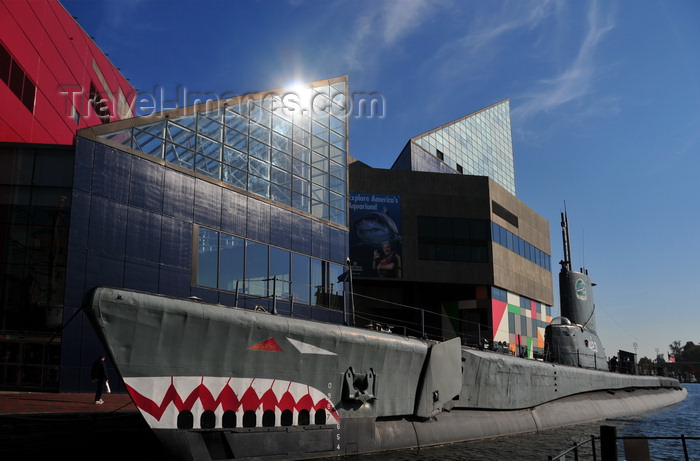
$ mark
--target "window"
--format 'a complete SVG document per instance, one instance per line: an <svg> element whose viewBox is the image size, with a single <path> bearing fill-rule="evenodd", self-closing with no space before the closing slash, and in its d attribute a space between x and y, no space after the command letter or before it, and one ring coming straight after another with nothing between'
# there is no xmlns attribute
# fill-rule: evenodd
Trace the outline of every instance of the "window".
<svg viewBox="0 0 700 461"><path fill-rule="evenodd" d="M269 292L278 298L285 299L289 299L289 282L291 281L290 272L290 252L286 250L274 247L270 247L270 271L269 275L270 279L269 286Z"/></svg>
<svg viewBox="0 0 700 461"><path fill-rule="evenodd" d="M245 243L243 239L226 233L221 233L220 246L219 288L231 291L243 290L244 273L244 259Z"/></svg>
<svg viewBox="0 0 700 461"><path fill-rule="evenodd" d="M27 75L3 44L0 44L0 78L31 113L34 113L34 107L36 91L36 86Z"/></svg>
<svg viewBox="0 0 700 461"><path fill-rule="evenodd" d="M267 296L267 291L266 286L268 271L268 249L267 245L248 240L246 243L246 288L245 292L251 295L256 296L263 297Z"/></svg>
<svg viewBox="0 0 700 461"><path fill-rule="evenodd" d="M474 262L488 262L488 221L475 219L420 216L417 223L418 231L419 259L430 260Z"/></svg>
<svg viewBox="0 0 700 461"><path fill-rule="evenodd" d="M270 298L274 295L278 300L289 301L292 294L294 303L339 309L343 309L343 284L337 281L344 270L344 266L247 239L230 234L198 226L197 236L196 262L192 265L197 285L206 287L247 294L253 297Z"/></svg>
<svg viewBox="0 0 700 461"><path fill-rule="evenodd" d="M310 280L310 257L296 253L294 253L292 257L292 290L295 303L299 303L308 304L310 300L310 291L311 287Z"/></svg>
<svg viewBox="0 0 700 461"><path fill-rule="evenodd" d="M109 123L111 115L105 98L104 100L92 81L90 85L89 101L96 114L102 123Z"/></svg>
<svg viewBox="0 0 700 461"><path fill-rule="evenodd" d="M507 248L522 257L534 263L547 270L551 270L551 256L497 224L492 222L492 238L493 242Z"/></svg>
<svg viewBox="0 0 700 461"><path fill-rule="evenodd" d="M219 238L219 233L215 231L205 228L200 228L198 241L197 278L197 284L203 286L214 288L218 287L218 272Z"/></svg>

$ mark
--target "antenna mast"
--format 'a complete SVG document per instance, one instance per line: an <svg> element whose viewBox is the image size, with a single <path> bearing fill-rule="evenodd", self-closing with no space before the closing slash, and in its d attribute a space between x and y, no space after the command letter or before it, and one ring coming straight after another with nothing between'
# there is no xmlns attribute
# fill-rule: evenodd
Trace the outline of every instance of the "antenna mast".
<svg viewBox="0 0 700 461"><path fill-rule="evenodd" d="M570 244L569 239L568 220L568 216L566 210L566 204L564 204L564 210L561 214L562 238L563 242L564 258L560 263L562 266L562 271L571 271L571 267Z"/></svg>

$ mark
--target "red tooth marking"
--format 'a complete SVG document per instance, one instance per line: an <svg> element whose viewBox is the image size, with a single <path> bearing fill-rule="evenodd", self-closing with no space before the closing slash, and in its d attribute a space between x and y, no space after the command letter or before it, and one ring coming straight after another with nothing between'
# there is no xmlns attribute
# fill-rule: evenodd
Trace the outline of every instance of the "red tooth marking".
<svg viewBox="0 0 700 461"><path fill-rule="evenodd" d="M321 398L318 402L314 402L310 394L311 388L307 385L307 393L296 402L290 391L291 382L279 400L272 386L275 381L270 382L270 387L259 397L252 385L254 380L252 380L240 400L229 383L225 385L216 398L205 385L203 381L187 396L183 399L178 393L171 377L171 383L166 391L160 404L141 394L126 383L126 387L136 406L142 411L160 421L167 407L172 403L179 412L185 410L191 410L198 400L204 410L216 410L220 405L223 410L239 411L256 410L262 406L263 411L279 409L280 411L289 410L316 410L323 409L328 411L339 423L340 419L331 402L326 398Z"/></svg>
<svg viewBox="0 0 700 461"><path fill-rule="evenodd" d="M258 408L260 401L256 392L251 385L244 393L241 399L241 404L243 411L253 410L254 412Z"/></svg>

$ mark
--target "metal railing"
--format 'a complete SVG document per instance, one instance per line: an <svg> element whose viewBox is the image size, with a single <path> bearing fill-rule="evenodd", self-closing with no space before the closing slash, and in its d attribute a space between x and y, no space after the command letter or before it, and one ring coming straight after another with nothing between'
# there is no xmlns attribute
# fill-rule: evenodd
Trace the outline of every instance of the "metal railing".
<svg viewBox="0 0 700 461"><path fill-rule="evenodd" d="M567 455L573 452L574 460L579 461L579 449L583 449L587 447L585 446L590 443L591 445L592 460L597 461L596 446L595 442L596 438L594 435L590 435L590 439L586 439L574 445L568 449L562 452L555 456L548 456L548 461L563 460L567 459Z"/></svg>
<svg viewBox="0 0 700 461"><path fill-rule="evenodd" d="M600 438L592 435L562 452L554 456L548 456L548 461L553 461L571 459L566 456L572 454L575 461L582 459L590 459L597 461L598 457L596 444L596 440L599 441L601 461L618 461L617 444L618 440L627 441L642 441L646 442L642 444L629 444L625 443L625 452L628 456L628 450L634 450L638 457L640 448L643 451L642 458L629 458L632 459L651 459L649 455L649 449L647 441L652 440L672 440L679 441L683 450L684 460L690 461L687 442L689 440L700 440L700 437L688 436L682 435L676 437L660 436L627 436L617 437L615 426L601 426L601 433Z"/></svg>

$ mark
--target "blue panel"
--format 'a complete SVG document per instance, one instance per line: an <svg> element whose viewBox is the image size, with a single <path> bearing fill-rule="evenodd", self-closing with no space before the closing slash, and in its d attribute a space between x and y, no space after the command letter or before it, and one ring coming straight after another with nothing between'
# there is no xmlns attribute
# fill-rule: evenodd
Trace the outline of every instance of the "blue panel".
<svg viewBox="0 0 700 461"><path fill-rule="evenodd" d="M85 249L85 245L88 240L88 228L90 213L90 202L91 197L87 193L74 189L72 194L70 223L69 234L69 246L74 246Z"/></svg>
<svg viewBox="0 0 700 461"><path fill-rule="evenodd" d="M329 320L329 312L327 309L319 308L312 308L311 313L312 311L312 318L315 320L324 322L328 322Z"/></svg>
<svg viewBox="0 0 700 461"><path fill-rule="evenodd" d="M179 219L165 216L162 219L160 246L160 262L173 266L178 266L188 269L191 267L193 242L192 237L192 223L183 221Z"/></svg>
<svg viewBox="0 0 700 461"><path fill-rule="evenodd" d="M223 291L219 293L219 303L225 306L236 307L236 293L226 292Z"/></svg>
<svg viewBox="0 0 700 461"><path fill-rule="evenodd" d="M69 247L67 258L66 275L64 299L64 308L73 307L79 308L83 304L85 292L86 251L82 248L73 247ZM67 319L67 313L64 309L64 323Z"/></svg>
<svg viewBox="0 0 700 461"><path fill-rule="evenodd" d="M343 312L341 311L331 310L333 311L329 311L329 321L332 323L339 324L343 323L344 319Z"/></svg>
<svg viewBox="0 0 700 461"><path fill-rule="evenodd" d="M330 253L329 242L329 226L326 225L317 221L312 221L312 256L322 259L328 259Z"/></svg>
<svg viewBox="0 0 700 461"><path fill-rule="evenodd" d="M95 142L79 137L76 140L75 164L74 173L74 179L73 181L74 187L86 191L90 191L92 184L92 173Z"/></svg>
<svg viewBox="0 0 700 461"><path fill-rule="evenodd" d="M158 262L160 253L161 227L161 215L143 210L135 207L130 207L128 211L127 233L126 244L126 253L127 257L146 260L153 262Z"/></svg>
<svg viewBox="0 0 700 461"><path fill-rule="evenodd" d="M271 207L270 224L270 244L278 246L287 249L291 249L292 219L292 213L286 210L274 206Z"/></svg>
<svg viewBox="0 0 700 461"><path fill-rule="evenodd" d="M312 308L309 306L294 304L292 307L293 313L293 317L304 319L312 319Z"/></svg>
<svg viewBox="0 0 700 461"><path fill-rule="evenodd" d="M122 203L128 203L130 166L132 156L119 150L105 146L106 145L98 143L95 145L93 166L92 189L93 194L101 195L115 200Z"/></svg>
<svg viewBox="0 0 700 461"><path fill-rule="evenodd" d="M159 287L158 293L175 297L186 297L190 296L190 271L188 270L160 264Z"/></svg>
<svg viewBox="0 0 700 461"><path fill-rule="evenodd" d="M347 246L348 244L348 233L333 227L329 227L329 260L344 265L349 254Z"/></svg>
<svg viewBox="0 0 700 461"><path fill-rule="evenodd" d="M127 260L125 263L124 280L124 287L130 289L145 291L153 293L157 292L158 288L159 272L159 265L156 263L151 263L144 261Z"/></svg>
<svg viewBox="0 0 700 461"><path fill-rule="evenodd" d="M114 253L123 254L125 249L125 243L127 216L127 206L109 200L103 197L93 195L92 199L89 225L88 246L92 249L109 251Z"/></svg>
<svg viewBox="0 0 700 461"><path fill-rule="evenodd" d="M82 326L80 320L84 320L86 324L90 323L84 315L76 317L72 322L65 325L61 332L62 337L61 346L61 365L78 366L80 362L80 342ZM64 322L75 314L78 309L70 309L66 308L64 311ZM61 382L64 381L62 376Z"/></svg>
<svg viewBox="0 0 700 461"><path fill-rule="evenodd" d="M246 234L247 238L256 240L265 243L269 243L270 239L270 205L250 197L248 198L247 219L246 223L247 225Z"/></svg>
<svg viewBox="0 0 700 461"><path fill-rule="evenodd" d="M219 293L217 290L204 288L203 287L191 286L191 296L197 297L206 302L218 304L219 302Z"/></svg>
<svg viewBox="0 0 700 461"><path fill-rule="evenodd" d="M297 214L293 214L292 221L292 227L294 231L292 235L292 250L306 254L311 254L311 219Z"/></svg>
<svg viewBox="0 0 700 461"><path fill-rule="evenodd" d="M193 221L194 197L194 192L195 178L175 171L170 169L165 169L163 213L167 215L183 218L189 221Z"/></svg>
<svg viewBox="0 0 700 461"><path fill-rule="evenodd" d="M194 219L196 223L212 227L218 230L221 224L221 187L202 180L196 179L195 186Z"/></svg>
<svg viewBox="0 0 700 461"><path fill-rule="evenodd" d="M164 168L158 164L136 157L132 158L132 165L130 191L130 204L156 212L161 212L163 204L163 188Z"/></svg>
<svg viewBox="0 0 700 461"><path fill-rule="evenodd" d="M87 254L86 269L86 290L90 290L99 286L105 286L122 287L124 279L124 265L123 258L119 255L115 255L110 253L96 252L94 251Z"/></svg>
<svg viewBox="0 0 700 461"><path fill-rule="evenodd" d="M228 189L222 188L222 194L221 229L225 232L231 233L240 236L245 236L246 232L247 204L247 196Z"/></svg>

